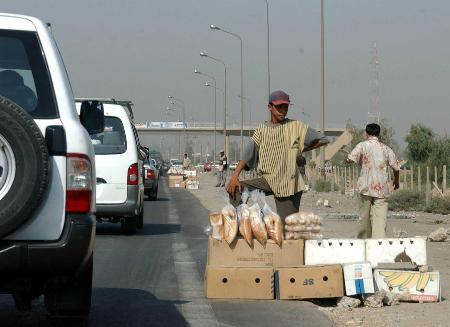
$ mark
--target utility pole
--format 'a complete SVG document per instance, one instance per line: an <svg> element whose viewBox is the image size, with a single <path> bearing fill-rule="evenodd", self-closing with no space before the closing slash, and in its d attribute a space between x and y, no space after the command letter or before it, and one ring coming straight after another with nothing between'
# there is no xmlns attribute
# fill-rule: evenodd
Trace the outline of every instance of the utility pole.
<svg viewBox="0 0 450 327"><path fill-rule="evenodd" d="M374 42L372 50L372 56L370 64L369 81L369 89L370 99L368 115L368 123L373 122L379 123L381 115L379 109L380 94L379 85L379 62L378 51L376 42Z"/></svg>

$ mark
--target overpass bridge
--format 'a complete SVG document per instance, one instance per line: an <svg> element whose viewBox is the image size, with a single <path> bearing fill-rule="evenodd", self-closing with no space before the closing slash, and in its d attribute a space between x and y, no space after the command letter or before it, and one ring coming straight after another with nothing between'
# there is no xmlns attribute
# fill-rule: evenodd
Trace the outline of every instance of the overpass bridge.
<svg viewBox="0 0 450 327"><path fill-rule="evenodd" d="M138 132L143 135L153 135L183 134L185 133L191 135L205 135L215 133L214 123L192 122L188 122L184 124L181 122L171 122L151 123L147 122L145 123L136 123L135 126ZM327 127L325 130L325 135L332 138L336 138L343 134L346 128L341 127ZM240 136L241 126L235 124L231 124L226 126L226 136ZM251 136L258 125L243 125L243 132L244 136ZM223 135L223 126L217 126L216 129L217 134ZM321 128L315 128L319 130Z"/></svg>

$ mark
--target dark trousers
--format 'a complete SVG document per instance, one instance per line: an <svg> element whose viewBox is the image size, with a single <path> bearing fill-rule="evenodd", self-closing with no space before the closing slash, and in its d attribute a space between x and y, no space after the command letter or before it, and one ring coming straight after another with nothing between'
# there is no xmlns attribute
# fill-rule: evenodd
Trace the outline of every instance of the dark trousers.
<svg viewBox="0 0 450 327"><path fill-rule="evenodd" d="M274 197L276 206L276 209L278 214L284 222L285 218L291 214L299 211L300 204L302 193L303 192L299 192L287 197ZM247 188L251 191L257 189L263 191L267 195L274 195L270 187L267 182L264 178L254 178L256 179L245 180L241 182L242 187ZM235 199L230 199L231 204L235 207L241 204L241 192L237 191L235 195Z"/></svg>

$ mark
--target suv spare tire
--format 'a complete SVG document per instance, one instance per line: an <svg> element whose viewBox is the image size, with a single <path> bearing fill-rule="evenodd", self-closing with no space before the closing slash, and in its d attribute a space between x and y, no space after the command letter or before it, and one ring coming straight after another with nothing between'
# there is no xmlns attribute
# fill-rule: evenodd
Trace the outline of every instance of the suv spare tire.
<svg viewBox="0 0 450 327"><path fill-rule="evenodd" d="M45 140L38 126L27 112L9 100L0 96L0 238L15 230L31 217L41 202L48 185L49 163L49 156Z"/></svg>

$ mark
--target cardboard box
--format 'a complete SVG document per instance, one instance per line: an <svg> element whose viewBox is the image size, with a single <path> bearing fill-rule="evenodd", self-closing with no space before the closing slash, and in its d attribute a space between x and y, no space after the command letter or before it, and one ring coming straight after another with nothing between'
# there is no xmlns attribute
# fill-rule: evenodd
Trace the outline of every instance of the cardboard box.
<svg viewBox="0 0 450 327"><path fill-rule="evenodd" d="M274 299L274 273L273 268L265 267L253 268L233 267L207 266L205 274L205 292L207 298L234 299Z"/></svg>
<svg viewBox="0 0 450 327"><path fill-rule="evenodd" d="M367 261L371 263L372 267L377 267L379 263L392 263L398 261L410 261L418 265L427 265L426 244L426 238L422 237L416 237L412 238L395 238L373 239L366 239L366 255Z"/></svg>
<svg viewBox="0 0 450 327"><path fill-rule="evenodd" d="M320 265L318 266L307 266L287 268L279 268L276 273L275 277L277 297L279 299L304 299L327 298L344 297L344 285L342 265Z"/></svg>
<svg viewBox="0 0 450 327"><path fill-rule="evenodd" d="M284 240L281 247L269 239L265 248L258 242L254 240L253 248L250 248L244 239L240 238L236 239L230 246L226 241L213 239L210 235L208 243L208 256L207 261L208 265L223 266L250 267L272 267L277 268L279 267L300 266L304 264L303 256L304 244L304 240Z"/></svg>
<svg viewBox="0 0 450 327"><path fill-rule="evenodd" d="M436 302L440 301L440 283L439 272L426 272L422 273L417 271L387 270L376 269L374 272L374 277L377 289L389 291L396 293L401 294L400 301L417 302Z"/></svg>
<svg viewBox="0 0 450 327"><path fill-rule="evenodd" d="M365 244L364 240L358 239L326 239L322 240L307 240L305 243L305 265L319 265L338 264L362 262L366 261L365 254Z"/></svg>
<svg viewBox="0 0 450 327"><path fill-rule="evenodd" d="M188 177L186 181L185 180L186 186L186 188L189 189L195 190L199 189L199 185L200 183L198 178L192 177Z"/></svg>
<svg viewBox="0 0 450 327"><path fill-rule="evenodd" d="M374 293L374 286L372 270L370 263L366 262L361 263L355 263L343 264L344 279L345 285L345 291L347 296L359 294L367 294Z"/></svg>
<svg viewBox="0 0 450 327"><path fill-rule="evenodd" d="M183 175L169 175L169 187L184 187L184 179Z"/></svg>

